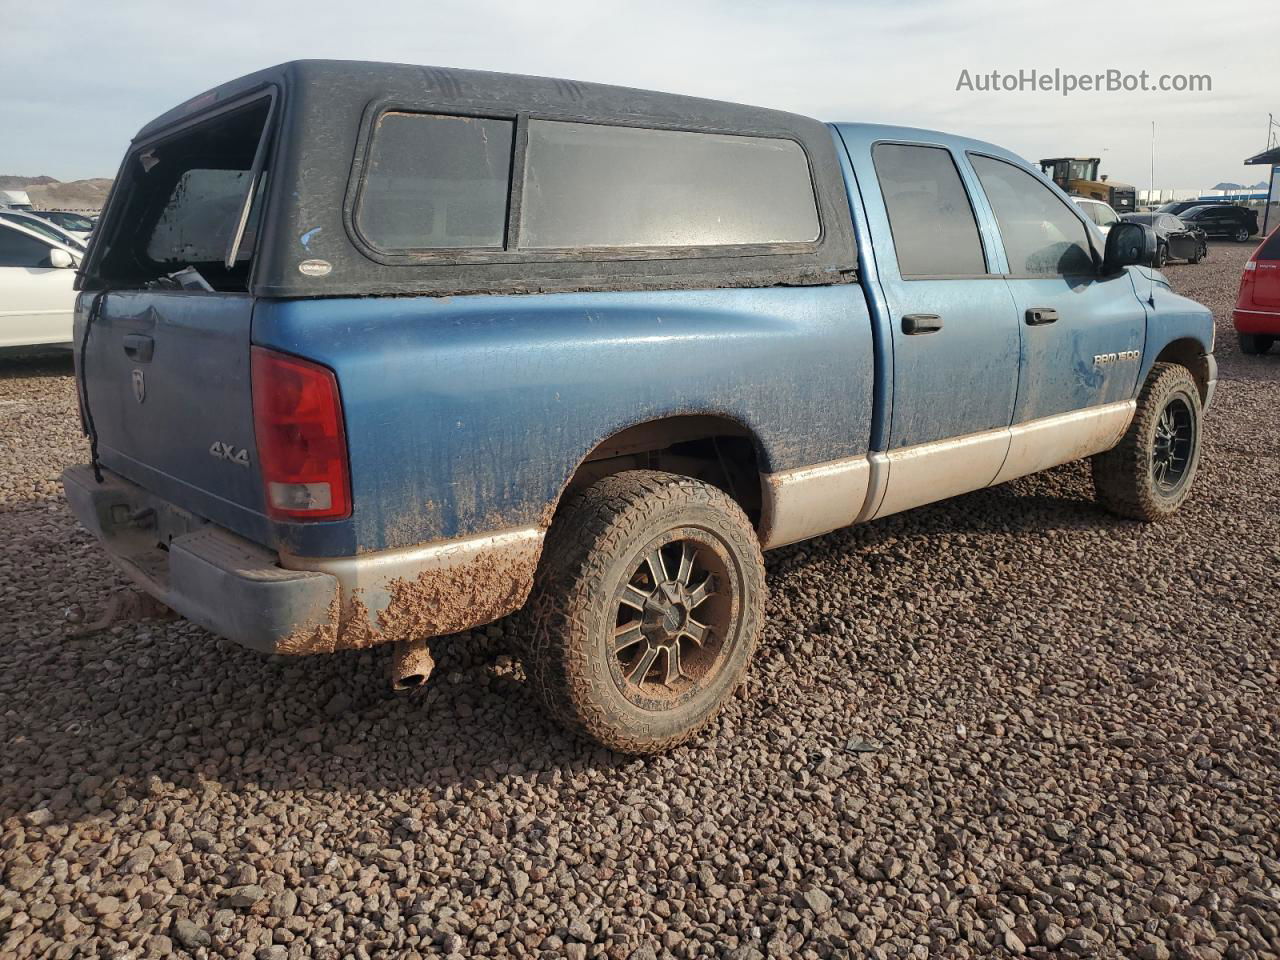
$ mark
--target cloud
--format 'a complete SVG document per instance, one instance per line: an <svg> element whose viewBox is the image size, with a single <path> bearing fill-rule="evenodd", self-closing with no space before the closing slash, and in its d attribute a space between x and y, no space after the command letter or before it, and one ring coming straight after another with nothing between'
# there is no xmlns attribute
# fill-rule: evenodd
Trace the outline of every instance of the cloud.
<svg viewBox="0 0 1280 960"><path fill-rule="evenodd" d="M1183 0L1137 5L1079 0L1068 9L1003 0L977 6L960 0L845 2L810 0L782 4L760 0L654 0L645 3L574 0L543 2L389 0L367 6L340 0L282 3L224 0L217 3L140 0L118 5L45 0L38 16L6 21L6 56L0 64L0 126L6 133L0 173L47 173L63 179L112 174L133 132L157 114L212 85L276 62L302 57L388 60L570 77L714 97L789 109L832 120L865 120L944 129L1000 143L1031 159L1052 155L1098 155L1112 178L1147 185L1152 119L1157 123L1158 186L1196 187L1249 176L1239 161L1262 148L1269 103L1261 79L1275 74L1266 43L1244 40L1238 28L1247 19L1252 37L1280 28L1280 6L1268 0L1242 5L1231 18L1206 17L1202 3ZM1107 70L1211 74L1214 90L1203 94L974 93L955 90L959 72L1056 68L1081 73Z"/></svg>

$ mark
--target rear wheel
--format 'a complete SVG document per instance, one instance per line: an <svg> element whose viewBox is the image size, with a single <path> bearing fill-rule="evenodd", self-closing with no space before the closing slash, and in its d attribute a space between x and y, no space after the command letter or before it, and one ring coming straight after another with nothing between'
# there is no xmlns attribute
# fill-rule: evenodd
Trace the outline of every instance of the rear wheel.
<svg viewBox="0 0 1280 960"><path fill-rule="evenodd" d="M1245 227L1241 226L1234 231L1233 238L1236 242L1245 242L1249 240L1250 234L1249 230Z"/></svg>
<svg viewBox="0 0 1280 960"><path fill-rule="evenodd" d="M531 682L550 715L610 748L633 754L654 753L680 744L706 725L740 684L756 646L763 615L765 586L763 562L756 533L738 505L719 489L688 478L649 471L629 471L603 479L582 492L562 510L548 534L529 611L533 634L526 660Z"/></svg>
<svg viewBox="0 0 1280 960"><path fill-rule="evenodd" d="M1200 451L1201 401L1197 385L1187 369L1177 364L1156 363L1140 394L1134 418L1123 438L1114 449L1092 457L1092 471L1097 499L1105 508L1121 516L1149 522L1166 519L1178 509L1189 494L1198 466Z"/></svg>
<svg viewBox="0 0 1280 960"><path fill-rule="evenodd" d="M1250 355L1258 355L1268 353L1276 338L1270 335L1250 334L1239 333L1238 340L1242 353Z"/></svg>

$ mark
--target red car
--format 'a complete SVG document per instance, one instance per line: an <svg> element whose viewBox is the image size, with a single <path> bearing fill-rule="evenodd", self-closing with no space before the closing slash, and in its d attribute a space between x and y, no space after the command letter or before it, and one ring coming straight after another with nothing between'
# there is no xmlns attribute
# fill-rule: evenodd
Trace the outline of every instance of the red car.
<svg viewBox="0 0 1280 960"><path fill-rule="evenodd" d="M1280 337L1280 229L1275 229L1263 242L1245 265L1236 307L1233 312L1233 325L1237 331L1242 352L1246 354L1264 354Z"/></svg>

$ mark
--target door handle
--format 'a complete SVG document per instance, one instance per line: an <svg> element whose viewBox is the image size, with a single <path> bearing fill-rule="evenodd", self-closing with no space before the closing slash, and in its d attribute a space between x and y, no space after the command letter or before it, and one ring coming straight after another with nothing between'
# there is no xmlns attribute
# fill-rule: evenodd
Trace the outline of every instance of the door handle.
<svg viewBox="0 0 1280 960"><path fill-rule="evenodd" d="M150 362L154 351L154 341L152 337L142 334L128 334L123 337L123 350L133 360L143 363Z"/></svg>
<svg viewBox="0 0 1280 960"><path fill-rule="evenodd" d="M1057 310L1053 308L1037 307L1031 307L1026 310L1025 315L1025 320L1026 324L1031 326L1048 324L1056 322L1059 318Z"/></svg>
<svg viewBox="0 0 1280 960"><path fill-rule="evenodd" d="M942 318L934 314L911 314L903 316L901 322L903 333L907 335L918 335L936 332L942 328Z"/></svg>

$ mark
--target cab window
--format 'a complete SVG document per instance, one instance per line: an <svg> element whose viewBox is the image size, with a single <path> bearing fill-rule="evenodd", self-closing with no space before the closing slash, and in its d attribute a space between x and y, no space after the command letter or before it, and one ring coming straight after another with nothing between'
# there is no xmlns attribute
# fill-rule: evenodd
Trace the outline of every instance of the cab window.
<svg viewBox="0 0 1280 960"><path fill-rule="evenodd" d="M1008 260L1010 274L1017 276L1074 276L1093 275L1096 271L1085 226L1064 201L1040 180L1010 162L973 154L971 160L995 215Z"/></svg>
<svg viewBox="0 0 1280 960"><path fill-rule="evenodd" d="M950 152L940 147L883 143L873 147L873 160L889 220L901 276L907 278L983 275L988 272L973 209Z"/></svg>

